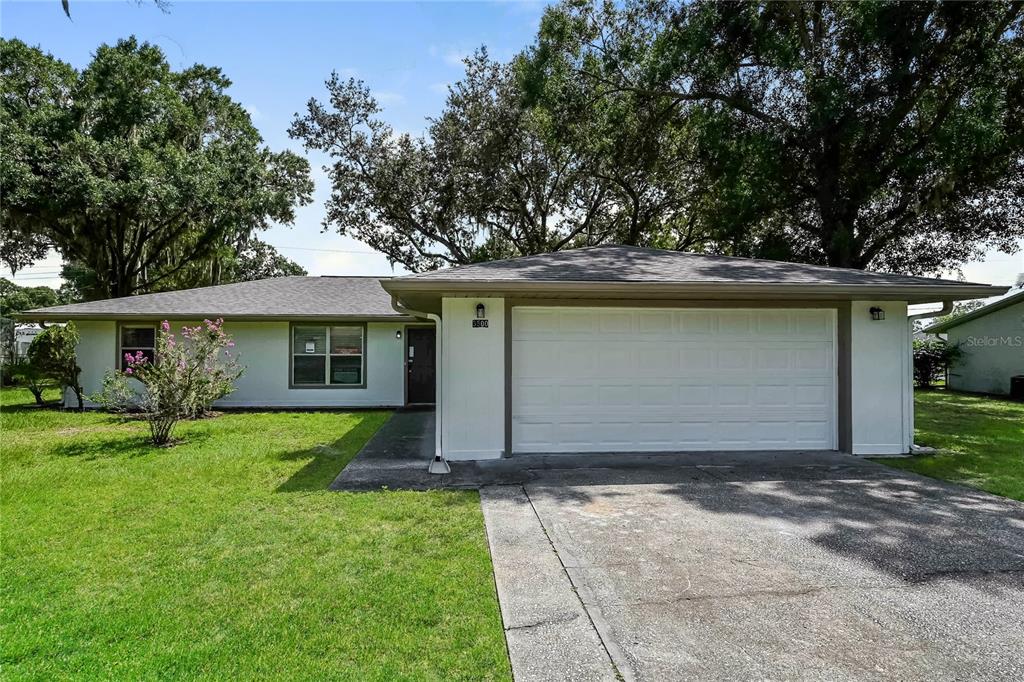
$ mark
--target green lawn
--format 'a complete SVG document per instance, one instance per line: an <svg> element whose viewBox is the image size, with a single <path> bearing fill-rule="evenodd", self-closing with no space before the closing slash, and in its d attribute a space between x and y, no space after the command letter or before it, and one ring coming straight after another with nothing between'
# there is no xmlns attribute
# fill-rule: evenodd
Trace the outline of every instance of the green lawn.
<svg viewBox="0 0 1024 682"><path fill-rule="evenodd" d="M510 679L509 668L478 497L475 492L416 492L330 493L324 488L389 415L385 412L327 413L235 413L178 426L181 445L154 449L145 442L146 425L96 413L79 414L34 409L25 390L3 390L0 416L2 544L0 659L4 679L102 678L313 679Z"/></svg>
<svg viewBox="0 0 1024 682"><path fill-rule="evenodd" d="M900 459L880 459L887 465L963 484L1015 499L1024 500L1024 403L938 391L918 391L915 398L916 444L943 449L940 454Z"/></svg>

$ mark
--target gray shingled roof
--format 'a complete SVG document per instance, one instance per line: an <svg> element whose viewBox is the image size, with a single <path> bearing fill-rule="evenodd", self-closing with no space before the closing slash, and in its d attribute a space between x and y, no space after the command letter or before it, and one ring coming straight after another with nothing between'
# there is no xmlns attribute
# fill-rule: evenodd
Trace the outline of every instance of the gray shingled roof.
<svg viewBox="0 0 1024 682"><path fill-rule="evenodd" d="M149 317L158 318L289 318L403 318L390 305L391 297L381 288L378 277L315 277L293 276L150 294L51 307L26 311L22 317L56 319Z"/></svg>
<svg viewBox="0 0 1024 682"><path fill-rule="evenodd" d="M390 281L483 282L600 282L675 283L749 283L875 285L940 285L963 286L970 283L921 277L915 277L776 261L719 256L626 246L609 245L573 249L552 253L462 266L397 278Z"/></svg>

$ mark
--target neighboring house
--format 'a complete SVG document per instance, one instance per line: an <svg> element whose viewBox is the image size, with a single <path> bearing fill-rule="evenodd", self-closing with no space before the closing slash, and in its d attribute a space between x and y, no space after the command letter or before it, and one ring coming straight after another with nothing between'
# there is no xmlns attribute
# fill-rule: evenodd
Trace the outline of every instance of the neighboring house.
<svg viewBox="0 0 1024 682"><path fill-rule="evenodd" d="M949 371L949 387L955 390L1008 396L1010 392L1010 380L1012 376L1024 375L1024 290L1023 290L956 318L930 326L923 331L930 334L945 334L948 342L961 348L962 356Z"/></svg>
<svg viewBox="0 0 1024 682"><path fill-rule="evenodd" d="M386 279L332 277L292 277L56 307L26 312L33 319L76 320L83 333L79 355L86 392L94 391L125 351L151 352L157 322L223 317L247 370L223 406L393 406L433 401L435 368L439 375L437 448L448 459L486 459L521 453L722 450L839 450L867 456L908 452L914 427L907 304L962 300L1002 294L1001 287L780 262L710 256L641 248L608 246L585 248Z"/></svg>
<svg viewBox="0 0 1024 682"><path fill-rule="evenodd" d="M14 354L17 359L22 359L27 357L28 349L34 339L42 330L38 325L18 325L15 327L14 344Z"/></svg>
<svg viewBox="0 0 1024 682"><path fill-rule="evenodd" d="M0 341L3 345L0 349L0 357L4 363L9 359L16 362L25 358L32 341L42 330L38 325L28 324L16 324L13 329L13 333L5 333ZM11 322L5 319L4 323Z"/></svg>

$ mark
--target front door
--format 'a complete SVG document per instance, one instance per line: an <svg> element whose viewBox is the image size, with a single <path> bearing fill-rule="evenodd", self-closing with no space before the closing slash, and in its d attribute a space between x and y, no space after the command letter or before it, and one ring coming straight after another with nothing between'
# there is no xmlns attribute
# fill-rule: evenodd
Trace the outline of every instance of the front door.
<svg viewBox="0 0 1024 682"><path fill-rule="evenodd" d="M412 327L407 329L407 359L407 404L430 404L435 402L435 329L424 327Z"/></svg>

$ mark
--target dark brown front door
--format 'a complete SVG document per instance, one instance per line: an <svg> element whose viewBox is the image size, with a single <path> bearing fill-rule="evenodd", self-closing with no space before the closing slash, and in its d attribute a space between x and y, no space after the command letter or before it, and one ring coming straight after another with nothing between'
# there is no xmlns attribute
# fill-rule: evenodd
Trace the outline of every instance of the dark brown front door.
<svg viewBox="0 0 1024 682"><path fill-rule="evenodd" d="M407 329L407 404L435 403L435 328L413 327Z"/></svg>

